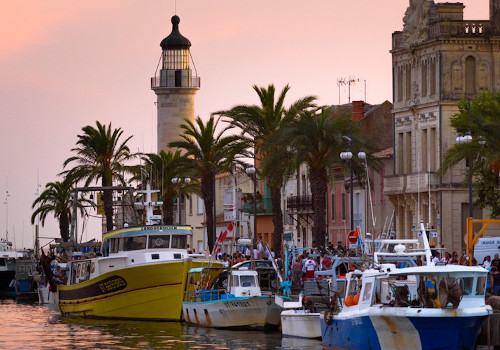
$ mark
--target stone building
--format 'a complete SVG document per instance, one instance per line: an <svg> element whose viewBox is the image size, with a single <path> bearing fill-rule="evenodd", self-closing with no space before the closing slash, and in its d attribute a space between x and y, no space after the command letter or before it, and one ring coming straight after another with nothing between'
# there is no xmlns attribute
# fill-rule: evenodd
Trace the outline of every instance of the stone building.
<svg viewBox="0 0 500 350"><path fill-rule="evenodd" d="M441 176L437 173L445 152L454 145L456 136L454 129L450 127L450 117L458 112L457 103L461 98L470 98L485 90L492 92L500 92L500 0L490 0L490 19L477 21L463 20L464 5L460 3L437 3L427 0L411 0L403 19L403 30L394 32L391 51L393 60L394 174L385 178L385 191L396 209L398 238L414 237L412 227L417 226L421 221L436 229L435 243L444 244L448 250L464 251L464 237L466 233L465 220L469 215L468 185L464 184L465 162ZM482 212L474 208L474 218L481 218Z"/></svg>
<svg viewBox="0 0 500 350"><path fill-rule="evenodd" d="M190 67L190 55L189 50L191 43L188 39L181 35L179 31L179 26L180 20L178 16L174 15L171 20L172 24L172 31L170 35L163 39L160 45L162 47L161 62L161 67L155 76L151 78L151 87L157 96L157 151L167 150L168 143L178 139L180 132L179 125L183 123L186 118L194 123L195 108L194 97L200 87L200 78L194 75Z"/></svg>

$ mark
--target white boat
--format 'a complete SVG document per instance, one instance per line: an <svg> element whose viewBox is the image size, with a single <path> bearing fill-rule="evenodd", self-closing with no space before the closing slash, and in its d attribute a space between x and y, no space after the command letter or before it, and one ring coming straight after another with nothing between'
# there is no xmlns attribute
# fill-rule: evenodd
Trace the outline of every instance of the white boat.
<svg viewBox="0 0 500 350"><path fill-rule="evenodd" d="M190 323L209 327L220 328L247 327L254 328L279 327L281 308L274 301L274 296L268 295L262 295L258 280L258 273L254 270L242 269L229 270L225 288L215 280L210 286L206 276L213 276L213 269L201 268L189 270L185 296L182 307L184 320ZM219 270L219 276L228 270Z"/></svg>
<svg viewBox="0 0 500 350"><path fill-rule="evenodd" d="M435 266L430 257L430 250L424 228L422 228L421 236L424 247L419 254L426 256L427 265L407 268L398 268L393 264L382 264L375 268L347 273L346 277L347 285L342 309L337 315L327 312L321 314L320 319L323 345L328 347L350 349L473 349L483 321L492 313L491 307L485 304L485 290L487 271L481 267L454 265ZM416 252L406 253L400 248L398 252L382 254L416 255Z"/></svg>
<svg viewBox="0 0 500 350"><path fill-rule="evenodd" d="M15 284L16 264L16 259L23 256L23 254L12 249L12 242L6 241L2 239L0 242L0 298L15 298L16 296Z"/></svg>
<svg viewBox="0 0 500 350"><path fill-rule="evenodd" d="M277 295L275 301L277 305L283 308L281 315L281 322L282 334L285 336L305 338L321 338L320 312L312 312L303 306L303 295L301 292L297 301L288 301Z"/></svg>

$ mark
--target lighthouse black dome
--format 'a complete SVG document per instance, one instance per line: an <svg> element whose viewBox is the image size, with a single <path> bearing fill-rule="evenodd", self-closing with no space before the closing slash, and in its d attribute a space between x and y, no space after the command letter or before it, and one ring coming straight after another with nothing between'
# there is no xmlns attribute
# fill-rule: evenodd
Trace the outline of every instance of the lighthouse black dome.
<svg viewBox="0 0 500 350"><path fill-rule="evenodd" d="M191 42L186 38L180 34L179 29L179 25L180 19L176 14L171 18L172 26L172 31L169 36L163 39L160 45L164 50L173 49L187 49L191 46Z"/></svg>

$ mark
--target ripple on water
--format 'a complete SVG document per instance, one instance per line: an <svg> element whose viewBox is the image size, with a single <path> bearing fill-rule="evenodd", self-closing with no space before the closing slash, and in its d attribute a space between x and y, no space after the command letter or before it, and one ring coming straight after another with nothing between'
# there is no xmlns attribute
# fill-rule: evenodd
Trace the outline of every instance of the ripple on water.
<svg viewBox="0 0 500 350"><path fill-rule="evenodd" d="M142 322L109 320L103 321L72 318L63 318L57 313L37 304L21 304L11 300L0 300L0 349L5 350L32 349L65 349L76 349L80 350L93 349L121 350L138 349L205 349L209 350L248 349L258 350L263 349L293 350L297 349L316 350L321 349L321 342L288 338L282 339L281 334L276 332L218 330L207 328L190 326L177 322Z"/></svg>

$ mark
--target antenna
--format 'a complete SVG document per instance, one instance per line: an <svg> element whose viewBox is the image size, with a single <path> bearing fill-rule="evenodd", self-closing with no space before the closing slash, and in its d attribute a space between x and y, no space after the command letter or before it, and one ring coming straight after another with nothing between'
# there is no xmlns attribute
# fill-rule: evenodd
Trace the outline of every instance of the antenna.
<svg viewBox="0 0 500 350"><path fill-rule="evenodd" d="M8 206L8 202L10 195L10 194L7 188L6 191L6 197L4 203L6 207L6 241L9 241L9 236L8 238L9 232L9 227Z"/></svg>
<svg viewBox="0 0 500 350"><path fill-rule="evenodd" d="M337 84L339 88L339 106L340 104L340 86L343 85L347 85L348 87L348 103L351 103L351 95L350 93L351 89L351 85L355 85L356 83L360 81L360 79L352 76L348 77L350 78L338 78L337 80Z"/></svg>

